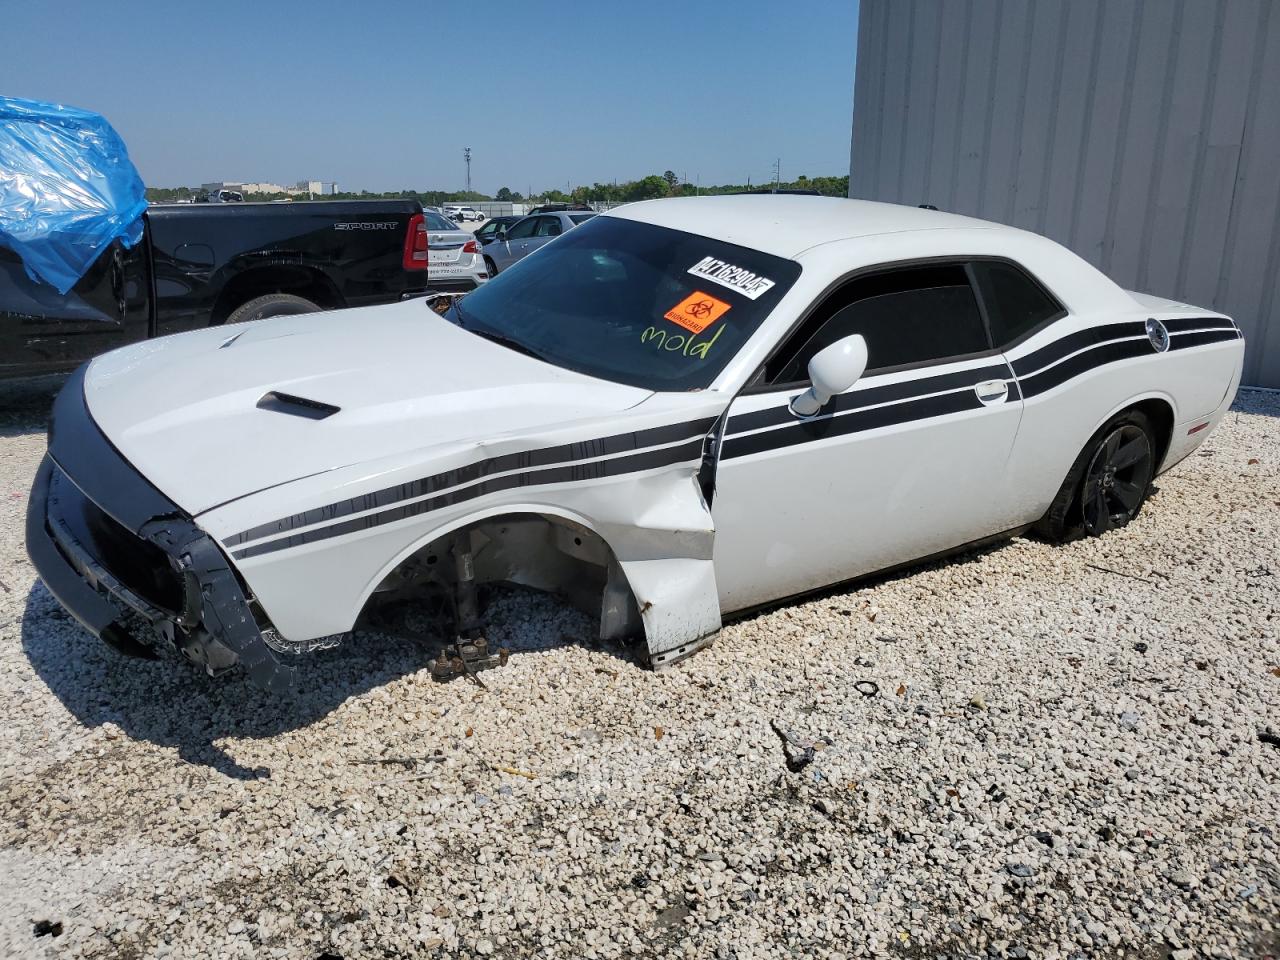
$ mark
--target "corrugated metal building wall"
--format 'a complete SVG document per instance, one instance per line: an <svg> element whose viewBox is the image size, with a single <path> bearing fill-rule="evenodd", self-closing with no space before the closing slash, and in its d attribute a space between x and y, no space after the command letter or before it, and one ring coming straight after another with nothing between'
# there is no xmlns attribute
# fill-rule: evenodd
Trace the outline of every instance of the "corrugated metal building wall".
<svg viewBox="0 0 1280 960"><path fill-rule="evenodd" d="M1280 0L861 0L851 159L850 196L914 204L931 203L942 209L1001 221L1049 235L1102 269L1123 286L1225 311L1236 318L1248 340L1244 382L1280 388Z"/></svg>

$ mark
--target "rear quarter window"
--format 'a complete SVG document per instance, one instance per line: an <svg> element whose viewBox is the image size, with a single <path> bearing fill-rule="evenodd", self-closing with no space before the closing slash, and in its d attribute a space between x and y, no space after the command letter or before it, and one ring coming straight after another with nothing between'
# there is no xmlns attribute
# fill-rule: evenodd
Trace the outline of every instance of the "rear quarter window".
<svg viewBox="0 0 1280 960"><path fill-rule="evenodd" d="M993 340L997 348L1004 348L1023 338L1043 325L1064 315L1067 311L1040 284L1021 268L1010 263L995 261L977 261L972 266L987 312Z"/></svg>

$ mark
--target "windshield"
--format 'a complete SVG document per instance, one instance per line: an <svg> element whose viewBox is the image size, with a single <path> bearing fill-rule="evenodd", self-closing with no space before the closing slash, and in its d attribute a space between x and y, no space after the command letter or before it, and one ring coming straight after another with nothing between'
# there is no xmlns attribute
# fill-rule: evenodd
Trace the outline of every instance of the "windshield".
<svg viewBox="0 0 1280 960"><path fill-rule="evenodd" d="M548 362L585 374L656 391L683 391L707 388L780 300L801 272L797 262L697 235L603 215L564 234L455 303L445 316L477 334L501 341Z"/></svg>
<svg viewBox="0 0 1280 960"><path fill-rule="evenodd" d="M456 224L442 216L433 212L427 211L424 215L428 225L428 229L438 231L453 231L458 229Z"/></svg>

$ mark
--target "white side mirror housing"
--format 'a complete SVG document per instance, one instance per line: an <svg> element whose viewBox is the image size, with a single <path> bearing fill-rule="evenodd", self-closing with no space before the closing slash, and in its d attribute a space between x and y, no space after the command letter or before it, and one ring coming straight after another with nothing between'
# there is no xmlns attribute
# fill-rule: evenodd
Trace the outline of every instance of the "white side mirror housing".
<svg viewBox="0 0 1280 960"><path fill-rule="evenodd" d="M856 334L840 340L821 350L810 359L808 369L811 388L792 400L791 411L799 416L814 416L835 396L849 391L865 371L868 360L867 346L863 336Z"/></svg>

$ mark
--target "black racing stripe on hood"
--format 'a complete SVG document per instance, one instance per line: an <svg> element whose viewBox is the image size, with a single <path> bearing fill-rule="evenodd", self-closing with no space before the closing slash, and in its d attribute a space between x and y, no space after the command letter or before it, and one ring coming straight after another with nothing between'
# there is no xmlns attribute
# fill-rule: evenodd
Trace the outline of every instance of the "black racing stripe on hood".
<svg viewBox="0 0 1280 960"><path fill-rule="evenodd" d="M480 460L461 467L302 512L248 529L227 539L225 545L233 546L261 538L422 497L494 474L612 455L706 435L715 423L714 417L589 440L520 452Z"/></svg>
<svg viewBox="0 0 1280 960"><path fill-rule="evenodd" d="M245 559L358 532L458 504L484 495L527 486L607 478L702 459L704 439L698 436L680 445L604 460L570 464L499 477L424 500L419 500L373 514L364 515L339 523L316 528L243 548L233 553L235 559Z"/></svg>

